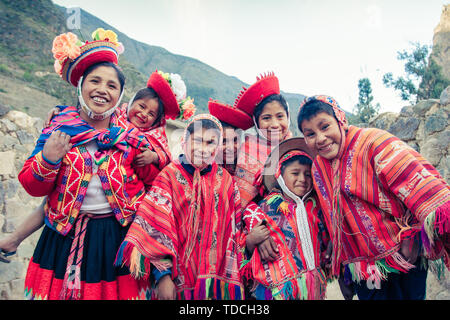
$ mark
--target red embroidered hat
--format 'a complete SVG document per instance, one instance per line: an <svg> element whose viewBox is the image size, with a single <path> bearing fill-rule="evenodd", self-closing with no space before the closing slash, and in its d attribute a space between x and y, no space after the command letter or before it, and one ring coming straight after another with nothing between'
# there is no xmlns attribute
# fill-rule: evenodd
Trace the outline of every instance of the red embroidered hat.
<svg viewBox="0 0 450 320"><path fill-rule="evenodd" d="M220 120L242 130L246 130L250 128L254 125L252 118L248 114L241 110L227 104L221 103L216 100L210 99L208 103L208 107L210 114L214 116Z"/></svg>
<svg viewBox="0 0 450 320"><path fill-rule="evenodd" d="M147 87L150 87L154 89L162 101L164 106L165 117L169 119L173 119L177 118L180 114L180 108L178 104L177 99L168 81L163 76L161 72L155 71L150 76L147 83Z"/></svg>
<svg viewBox="0 0 450 320"><path fill-rule="evenodd" d="M68 32L55 37L52 50L55 61L54 67L56 72L66 81L76 87L80 78L88 67L99 62L110 62L118 65L118 57L123 51L123 47L121 43L117 42L117 35L112 31L99 28L92 35L93 41L82 43L75 34Z"/></svg>
<svg viewBox="0 0 450 320"><path fill-rule="evenodd" d="M296 137L294 138L286 139L273 149L266 161L263 171L263 182L265 186L269 191L278 184L276 181L277 177L280 173L280 162L284 162L289 158L296 155L303 155L313 160L316 155L308 148L304 139L305 138Z"/></svg>
<svg viewBox="0 0 450 320"><path fill-rule="evenodd" d="M269 72L268 74L260 75L255 83L248 88L244 88L239 94L235 101L234 106L239 109L245 112L249 115L252 116L255 108L263 99L271 95L276 94L280 94L280 90L278 78L274 74L273 72Z"/></svg>

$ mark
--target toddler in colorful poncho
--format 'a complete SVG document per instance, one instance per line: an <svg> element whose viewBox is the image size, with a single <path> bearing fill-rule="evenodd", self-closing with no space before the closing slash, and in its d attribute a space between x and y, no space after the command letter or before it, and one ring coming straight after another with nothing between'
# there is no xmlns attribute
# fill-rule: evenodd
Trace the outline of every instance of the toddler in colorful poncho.
<svg viewBox="0 0 450 320"><path fill-rule="evenodd" d="M245 240L247 247L246 253L250 258L242 264L241 271L251 283L251 293L257 300L324 299L326 288L326 275L322 267L325 263L327 253L328 235L323 223L321 211L312 186L311 168L312 160L311 156L303 150L307 150L302 138L293 138L283 142L274 150L269 158L263 173L265 186L270 192L258 205L251 203L244 212L244 220L249 233ZM277 256L270 255L260 244L268 237ZM270 174L271 167L267 165L279 157L275 175ZM258 249L254 250L257 245Z"/></svg>
<svg viewBox="0 0 450 320"><path fill-rule="evenodd" d="M303 132L308 147L317 153L312 169L314 184L333 244L332 269L334 276L343 275L347 286L353 281L359 299L424 299L427 270L417 258L421 251L426 258L433 260L442 259L449 268L449 224L450 189L435 168L418 153L399 139L385 131L373 128L359 128L348 125L344 112L333 98L325 96L313 96L305 100L300 107L298 118L299 129Z"/></svg>

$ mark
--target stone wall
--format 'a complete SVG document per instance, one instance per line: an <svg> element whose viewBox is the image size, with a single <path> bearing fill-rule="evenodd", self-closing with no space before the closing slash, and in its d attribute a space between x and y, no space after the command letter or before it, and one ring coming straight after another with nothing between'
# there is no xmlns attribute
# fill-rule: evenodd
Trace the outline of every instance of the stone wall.
<svg viewBox="0 0 450 320"><path fill-rule="evenodd" d="M390 112L382 113L370 121L369 126L379 128L390 132L407 143L422 155L435 166L448 183L450 180L450 101L450 87L443 91L440 101L434 99L421 101L413 106L405 106L399 114Z"/></svg>
<svg viewBox="0 0 450 320"><path fill-rule="evenodd" d="M0 238L11 232L31 213L33 209L40 205L42 199L29 196L20 184L17 178L18 173L27 157L31 154L38 136L42 128L43 122L40 118L32 118L24 113L17 111L9 111L5 106L0 106ZM16 255L9 264L0 263L0 299L23 299L24 279L28 262L33 253L36 244L40 234L40 229L23 242L19 247Z"/></svg>

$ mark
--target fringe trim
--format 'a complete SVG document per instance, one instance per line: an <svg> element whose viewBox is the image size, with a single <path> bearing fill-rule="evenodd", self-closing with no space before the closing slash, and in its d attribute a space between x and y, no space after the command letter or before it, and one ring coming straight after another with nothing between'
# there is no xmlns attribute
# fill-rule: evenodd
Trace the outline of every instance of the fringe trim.
<svg viewBox="0 0 450 320"><path fill-rule="evenodd" d="M116 256L115 266L128 266L131 274L134 278L139 279L148 280L151 272L151 265L153 265L160 271L166 270L172 267L172 263L169 259L151 260L145 256L141 254L134 244L125 240L121 245Z"/></svg>
<svg viewBox="0 0 450 320"><path fill-rule="evenodd" d="M397 273L402 272L406 273L415 266L411 264L403 258L400 253L396 252L389 256L377 261L373 262L361 261L350 263L345 266L345 276L351 276L351 280L358 283L362 280L366 280L370 279L376 282L386 280L389 273Z"/></svg>
<svg viewBox="0 0 450 320"><path fill-rule="evenodd" d="M430 254L435 243L436 236L443 235L450 232L450 201L448 201L439 207L433 212L428 215L425 219L422 227L421 234L422 241L427 254Z"/></svg>
<svg viewBox="0 0 450 320"><path fill-rule="evenodd" d="M326 277L322 269L317 269L305 272L295 279L291 279L276 287L271 289L266 287L259 282L254 289L253 293L257 300L321 300L325 299L326 289L327 284Z"/></svg>
<svg viewBox="0 0 450 320"><path fill-rule="evenodd" d="M200 278L195 288L192 290L187 289L180 292L179 295L181 299L186 300L245 300L244 290L243 286L231 283L220 279L214 278Z"/></svg>

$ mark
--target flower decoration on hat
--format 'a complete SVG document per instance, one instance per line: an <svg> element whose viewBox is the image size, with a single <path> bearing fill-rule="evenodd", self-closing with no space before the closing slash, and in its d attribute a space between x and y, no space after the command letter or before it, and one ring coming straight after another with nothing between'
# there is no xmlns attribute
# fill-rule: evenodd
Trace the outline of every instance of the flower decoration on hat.
<svg viewBox="0 0 450 320"><path fill-rule="evenodd" d="M171 119L188 120L196 113L196 107L194 103L194 99L186 95L187 87L179 74L171 73L166 73L161 71L157 71L151 75L147 85L153 88L158 94L164 103L166 116ZM161 83L161 79L166 80Z"/></svg>
<svg viewBox="0 0 450 320"><path fill-rule="evenodd" d="M60 34L53 41L52 53L55 60L54 66L55 72L61 76L66 81L75 86L77 86L79 80L85 71L89 66L99 62L105 61L117 64L119 54L123 53L124 49L123 45L118 41L117 34L111 30L106 30L99 28L92 33L92 41L87 41L83 43L76 35L71 32Z"/></svg>

